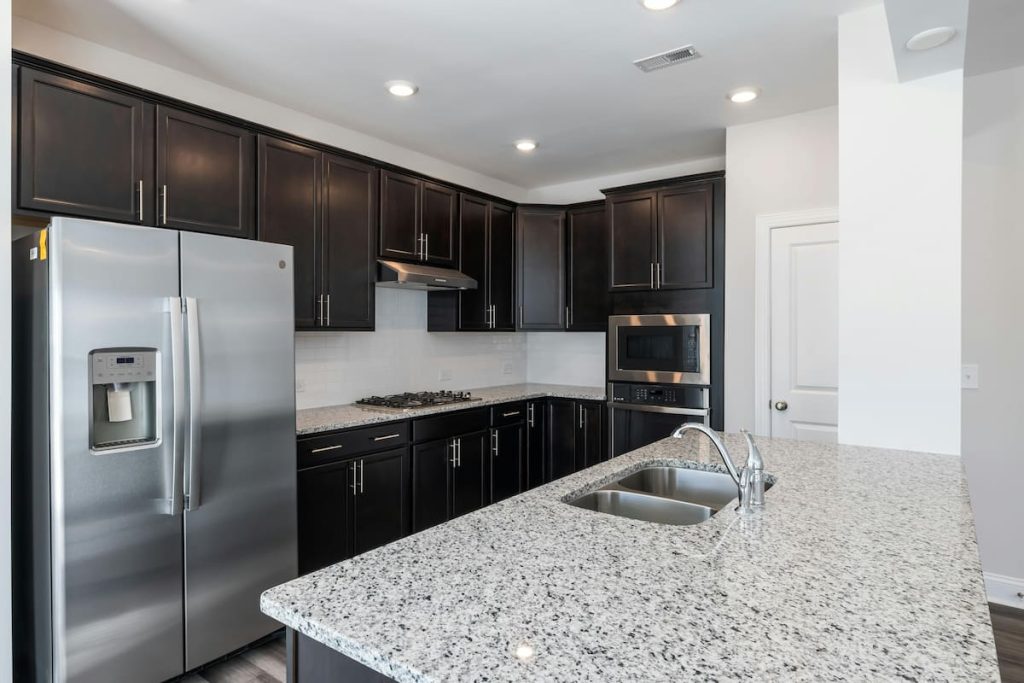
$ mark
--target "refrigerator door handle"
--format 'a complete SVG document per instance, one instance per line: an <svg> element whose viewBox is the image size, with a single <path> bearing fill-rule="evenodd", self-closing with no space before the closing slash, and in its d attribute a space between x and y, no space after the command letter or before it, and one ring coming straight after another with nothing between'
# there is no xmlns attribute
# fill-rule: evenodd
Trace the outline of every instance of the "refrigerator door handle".
<svg viewBox="0 0 1024 683"><path fill-rule="evenodd" d="M185 491L185 508L190 511L197 509L201 505L200 474L201 452L201 435L200 414L202 399L201 387L202 375L198 311L197 298L185 297L185 312L187 332L188 364L188 401L189 405L187 449L188 474Z"/></svg>
<svg viewBox="0 0 1024 683"><path fill-rule="evenodd" d="M182 514L184 507L184 488L183 484L184 466L184 453L185 397L184 374L185 361L182 322L182 300L178 297L169 297L167 302L170 318L171 362L172 408L172 421L173 429L171 441L172 458L171 473L171 493L169 500L168 514L174 516Z"/></svg>

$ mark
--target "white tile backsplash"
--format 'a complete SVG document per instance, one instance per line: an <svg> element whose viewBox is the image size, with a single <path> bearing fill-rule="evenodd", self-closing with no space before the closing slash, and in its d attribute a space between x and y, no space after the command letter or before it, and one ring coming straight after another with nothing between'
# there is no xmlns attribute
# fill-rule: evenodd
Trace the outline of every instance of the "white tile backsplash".
<svg viewBox="0 0 1024 683"><path fill-rule="evenodd" d="M595 333L571 332L527 332L527 382L589 386L603 386L605 382L606 352L605 345L606 334L601 332Z"/></svg>

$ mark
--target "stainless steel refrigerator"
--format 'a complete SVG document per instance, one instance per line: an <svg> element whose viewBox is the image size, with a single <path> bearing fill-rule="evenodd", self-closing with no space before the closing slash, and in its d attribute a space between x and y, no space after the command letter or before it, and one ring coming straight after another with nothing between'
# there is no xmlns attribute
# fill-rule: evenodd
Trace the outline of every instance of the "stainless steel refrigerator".
<svg viewBox="0 0 1024 683"><path fill-rule="evenodd" d="M15 627L18 680L160 682L211 661L269 633L278 626L259 612L259 593L297 575L293 283L291 247L177 231L57 217L48 229L14 243L15 452Z"/></svg>

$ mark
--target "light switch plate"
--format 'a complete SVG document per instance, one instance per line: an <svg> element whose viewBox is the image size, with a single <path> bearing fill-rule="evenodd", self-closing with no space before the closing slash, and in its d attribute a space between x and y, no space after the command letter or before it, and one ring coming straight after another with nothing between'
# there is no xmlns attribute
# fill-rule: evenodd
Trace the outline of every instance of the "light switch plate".
<svg viewBox="0 0 1024 683"><path fill-rule="evenodd" d="M979 366L976 364L964 364L962 367L961 385L963 389L979 389Z"/></svg>
<svg viewBox="0 0 1024 683"><path fill-rule="evenodd" d="M506 362L503 367L503 374L507 375L511 375L514 371L514 365L510 362Z"/></svg>
<svg viewBox="0 0 1024 683"><path fill-rule="evenodd" d="M438 377L439 381L445 382L447 381L451 381L452 377L452 373L451 369L444 368L439 370Z"/></svg>

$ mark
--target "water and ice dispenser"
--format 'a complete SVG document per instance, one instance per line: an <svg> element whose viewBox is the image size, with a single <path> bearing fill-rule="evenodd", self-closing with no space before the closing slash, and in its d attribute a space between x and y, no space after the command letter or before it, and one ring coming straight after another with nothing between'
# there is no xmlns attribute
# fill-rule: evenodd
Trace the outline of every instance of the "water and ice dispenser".
<svg viewBox="0 0 1024 683"><path fill-rule="evenodd" d="M90 447L93 451L134 448L157 442L159 421L157 413L158 378L157 353L155 349L103 349L90 352L91 418Z"/></svg>

